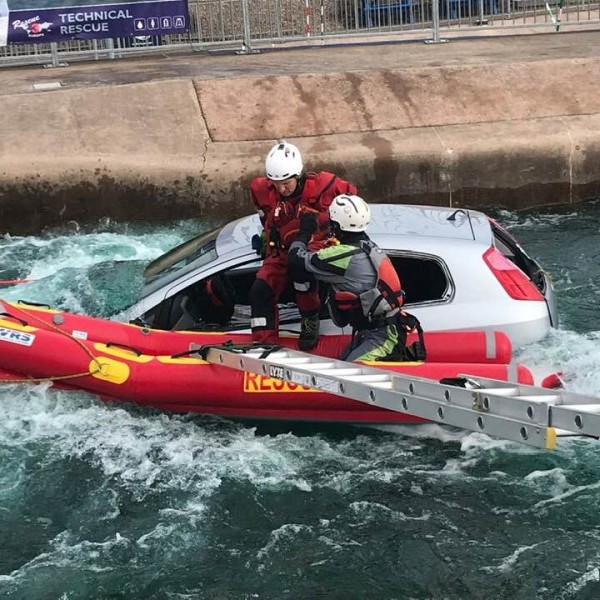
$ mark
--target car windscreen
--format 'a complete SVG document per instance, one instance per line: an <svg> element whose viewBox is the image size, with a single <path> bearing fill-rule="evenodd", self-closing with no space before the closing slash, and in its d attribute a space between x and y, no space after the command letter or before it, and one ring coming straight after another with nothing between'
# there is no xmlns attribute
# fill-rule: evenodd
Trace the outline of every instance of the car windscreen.
<svg viewBox="0 0 600 600"><path fill-rule="evenodd" d="M172 249L149 264L144 271L144 281L146 285L152 282L154 287L158 288L171 282L186 272L203 266L217 259L216 240L220 228L202 234Z"/></svg>

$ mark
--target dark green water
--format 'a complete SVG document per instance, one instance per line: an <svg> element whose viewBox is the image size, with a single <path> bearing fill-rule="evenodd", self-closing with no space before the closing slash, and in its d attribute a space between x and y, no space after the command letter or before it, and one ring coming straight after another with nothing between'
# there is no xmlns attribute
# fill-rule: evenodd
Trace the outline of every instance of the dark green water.
<svg viewBox="0 0 600 600"><path fill-rule="evenodd" d="M102 403L87 394L52 390L42 385L0 387L0 598L31 599L339 599L595 599L600 597L600 443L570 439L553 453L433 426L375 429L332 426L260 427L212 418L169 415ZM73 226L38 237L0 239L0 279L28 276L36 282L1 290L1 298L32 300L97 315L110 315L135 294L143 264L207 224L187 222L152 229L106 223L90 232ZM600 203L524 214L497 212L496 216L553 275L560 301L561 329L539 344L520 350L521 360L536 367L565 367L573 389L600 395L600 315L596 305L600 292Z"/></svg>

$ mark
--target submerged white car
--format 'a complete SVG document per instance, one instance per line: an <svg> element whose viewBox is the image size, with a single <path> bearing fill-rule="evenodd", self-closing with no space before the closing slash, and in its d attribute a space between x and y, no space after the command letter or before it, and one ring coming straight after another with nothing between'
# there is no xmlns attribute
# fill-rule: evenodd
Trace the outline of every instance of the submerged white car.
<svg viewBox="0 0 600 600"><path fill-rule="evenodd" d="M556 300L550 279L540 265L526 253L514 237L492 219L479 211L428 206L390 205L371 205L372 217L367 233L390 257L399 275L405 294L405 308L420 320L425 331L474 330L504 331L515 347L541 340L558 322ZM144 272L145 283L140 299L123 315L136 323L166 330L193 329L197 330L248 331L250 324L248 293L261 262L251 244L252 237L262 229L258 217L253 215L231 222L223 227L203 234L177 247L151 263ZM202 296L208 280L218 281L227 292L232 309L225 322L206 309ZM280 300L280 329L299 333L300 316L294 303L294 296L291 284ZM322 311L321 334L341 332Z"/></svg>

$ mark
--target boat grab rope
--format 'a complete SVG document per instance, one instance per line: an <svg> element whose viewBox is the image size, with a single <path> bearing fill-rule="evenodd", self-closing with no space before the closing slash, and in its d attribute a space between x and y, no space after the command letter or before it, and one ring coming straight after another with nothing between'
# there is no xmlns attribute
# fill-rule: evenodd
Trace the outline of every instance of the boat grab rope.
<svg viewBox="0 0 600 600"><path fill-rule="evenodd" d="M91 361L95 365L93 369L82 372L64 375L35 378L24 376L22 378L6 379L0 380L0 384L27 383L35 383L65 381L97 374L102 372L102 365L85 344L79 339L70 334L54 324L46 321L11 304L12 309L21 312L24 316L41 324L43 328L50 328L59 334L65 336L74 342L87 354ZM0 314L14 319L18 321L23 325L28 325L27 320L21 318L6 312ZM7 306L9 303L0 299L0 304Z"/></svg>
<svg viewBox="0 0 600 600"><path fill-rule="evenodd" d="M53 376L34 378L24 376L20 378L15 377L10 379L0 379L0 384L36 383L53 382L68 380L89 376L100 372L102 368L98 367L98 368L84 372L71 374L60 376Z"/></svg>

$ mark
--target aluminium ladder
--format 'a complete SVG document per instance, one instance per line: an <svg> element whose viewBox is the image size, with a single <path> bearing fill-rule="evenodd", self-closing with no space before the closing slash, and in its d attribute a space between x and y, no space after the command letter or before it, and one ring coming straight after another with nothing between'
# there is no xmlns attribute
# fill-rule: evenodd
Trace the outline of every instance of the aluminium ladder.
<svg viewBox="0 0 600 600"><path fill-rule="evenodd" d="M221 346L204 346L193 350L210 363L274 378L358 401L374 406L473 431L541 448L555 449L558 436L583 436L600 437L600 398L561 390L555 390L468 375L448 380L451 384L397 373L392 371L318 356L299 351L268 345L240 345L226 344Z"/></svg>

